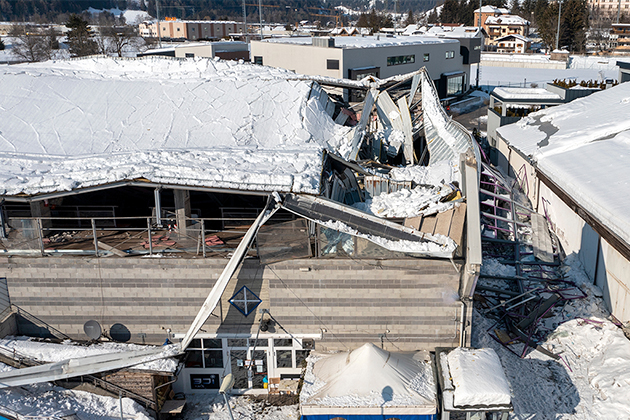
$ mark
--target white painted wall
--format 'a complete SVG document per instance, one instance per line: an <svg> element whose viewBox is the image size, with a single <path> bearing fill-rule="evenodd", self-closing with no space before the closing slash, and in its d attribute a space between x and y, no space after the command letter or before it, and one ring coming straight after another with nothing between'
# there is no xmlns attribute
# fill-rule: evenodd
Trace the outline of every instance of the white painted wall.
<svg viewBox="0 0 630 420"><path fill-rule="evenodd" d="M251 53L251 61L254 62L254 57L259 56L263 56L263 65L282 68L294 71L301 74L312 75L319 75L337 78L343 77L342 73L343 65L343 50L339 48L316 47L311 45L303 45L273 42L252 41L250 45ZM327 70L327 59L334 59L339 60L339 70Z"/></svg>

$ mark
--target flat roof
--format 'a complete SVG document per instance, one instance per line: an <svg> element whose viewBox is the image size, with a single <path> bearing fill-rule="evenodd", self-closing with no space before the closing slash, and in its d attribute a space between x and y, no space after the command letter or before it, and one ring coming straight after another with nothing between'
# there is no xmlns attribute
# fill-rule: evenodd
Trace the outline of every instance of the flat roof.
<svg viewBox="0 0 630 420"><path fill-rule="evenodd" d="M534 101L556 101L561 102L562 98L557 94L542 88L520 88L498 87L493 90L491 94L496 97L507 102L508 101L517 101L521 100Z"/></svg>
<svg viewBox="0 0 630 420"><path fill-rule="evenodd" d="M454 39L419 36L373 36L354 36L332 37L335 41L335 47L344 49L363 48L374 48L400 46L421 45L452 43L460 43ZM263 42L292 44L299 45L312 45L312 37L291 37L289 38L267 39Z"/></svg>
<svg viewBox="0 0 630 420"><path fill-rule="evenodd" d="M564 104L533 113L515 123L498 128L497 133L510 145L534 162L540 171L573 199L577 203L626 243L630 245L630 177L628 171L630 164L630 121L627 117L630 112L630 83L622 83L616 86Z"/></svg>

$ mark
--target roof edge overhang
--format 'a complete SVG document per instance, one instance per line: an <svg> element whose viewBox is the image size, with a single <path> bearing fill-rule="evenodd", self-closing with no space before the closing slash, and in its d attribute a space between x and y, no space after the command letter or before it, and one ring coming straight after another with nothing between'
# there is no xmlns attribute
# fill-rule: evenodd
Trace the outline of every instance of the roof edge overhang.
<svg viewBox="0 0 630 420"><path fill-rule="evenodd" d="M178 184L158 183L140 178L136 179L92 186L64 191L58 191L33 195L0 195L0 199L13 202L32 202L46 200L100 191L128 186L152 188L182 190L222 193L262 196L265 197L271 195L272 191L252 190L246 190L226 188L182 185Z"/></svg>

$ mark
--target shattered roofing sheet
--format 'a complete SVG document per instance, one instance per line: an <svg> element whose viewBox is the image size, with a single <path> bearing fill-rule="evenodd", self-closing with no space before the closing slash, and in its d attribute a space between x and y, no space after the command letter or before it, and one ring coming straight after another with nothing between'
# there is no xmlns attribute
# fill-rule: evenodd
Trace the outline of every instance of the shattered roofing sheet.
<svg viewBox="0 0 630 420"><path fill-rule="evenodd" d="M184 185L274 191L318 192L323 148L333 150L346 129L335 124L322 108L321 101L309 98L312 82L295 80L295 74L286 71L226 61L149 58L141 60L125 60L106 58L86 59L0 67L0 195L43 193L78 188L141 177L156 182Z"/></svg>
<svg viewBox="0 0 630 420"><path fill-rule="evenodd" d="M532 158L540 169L584 208L630 245L630 171L630 104L630 83L623 83L617 86L565 104L533 113L516 123L500 128L496 131L514 147Z"/></svg>

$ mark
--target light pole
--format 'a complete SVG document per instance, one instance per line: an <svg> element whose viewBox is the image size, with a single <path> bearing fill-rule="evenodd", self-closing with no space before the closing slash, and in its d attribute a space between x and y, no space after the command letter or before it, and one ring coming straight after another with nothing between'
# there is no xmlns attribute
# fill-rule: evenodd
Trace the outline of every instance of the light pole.
<svg viewBox="0 0 630 420"><path fill-rule="evenodd" d="M479 0L479 6L478 27L479 35L481 40L480 51L480 58L478 64L477 62L476 81L476 87L479 88L480 71L481 57L481 53L483 50L484 39L482 33L481 23L482 15L482 0Z"/></svg>
<svg viewBox="0 0 630 420"><path fill-rule="evenodd" d="M557 32L556 37L555 50L558 50L559 46L559 39L560 27L561 11L562 1L558 0L559 6L558 18L557 27Z"/></svg>
<svg viewBox="0 0 630 420"><path fill-rule="evenodd" d="M159 4L159 0L156 0L156 6L157 24L158 44L159 48L162 48L161 40L160 23Z"/></svg>

